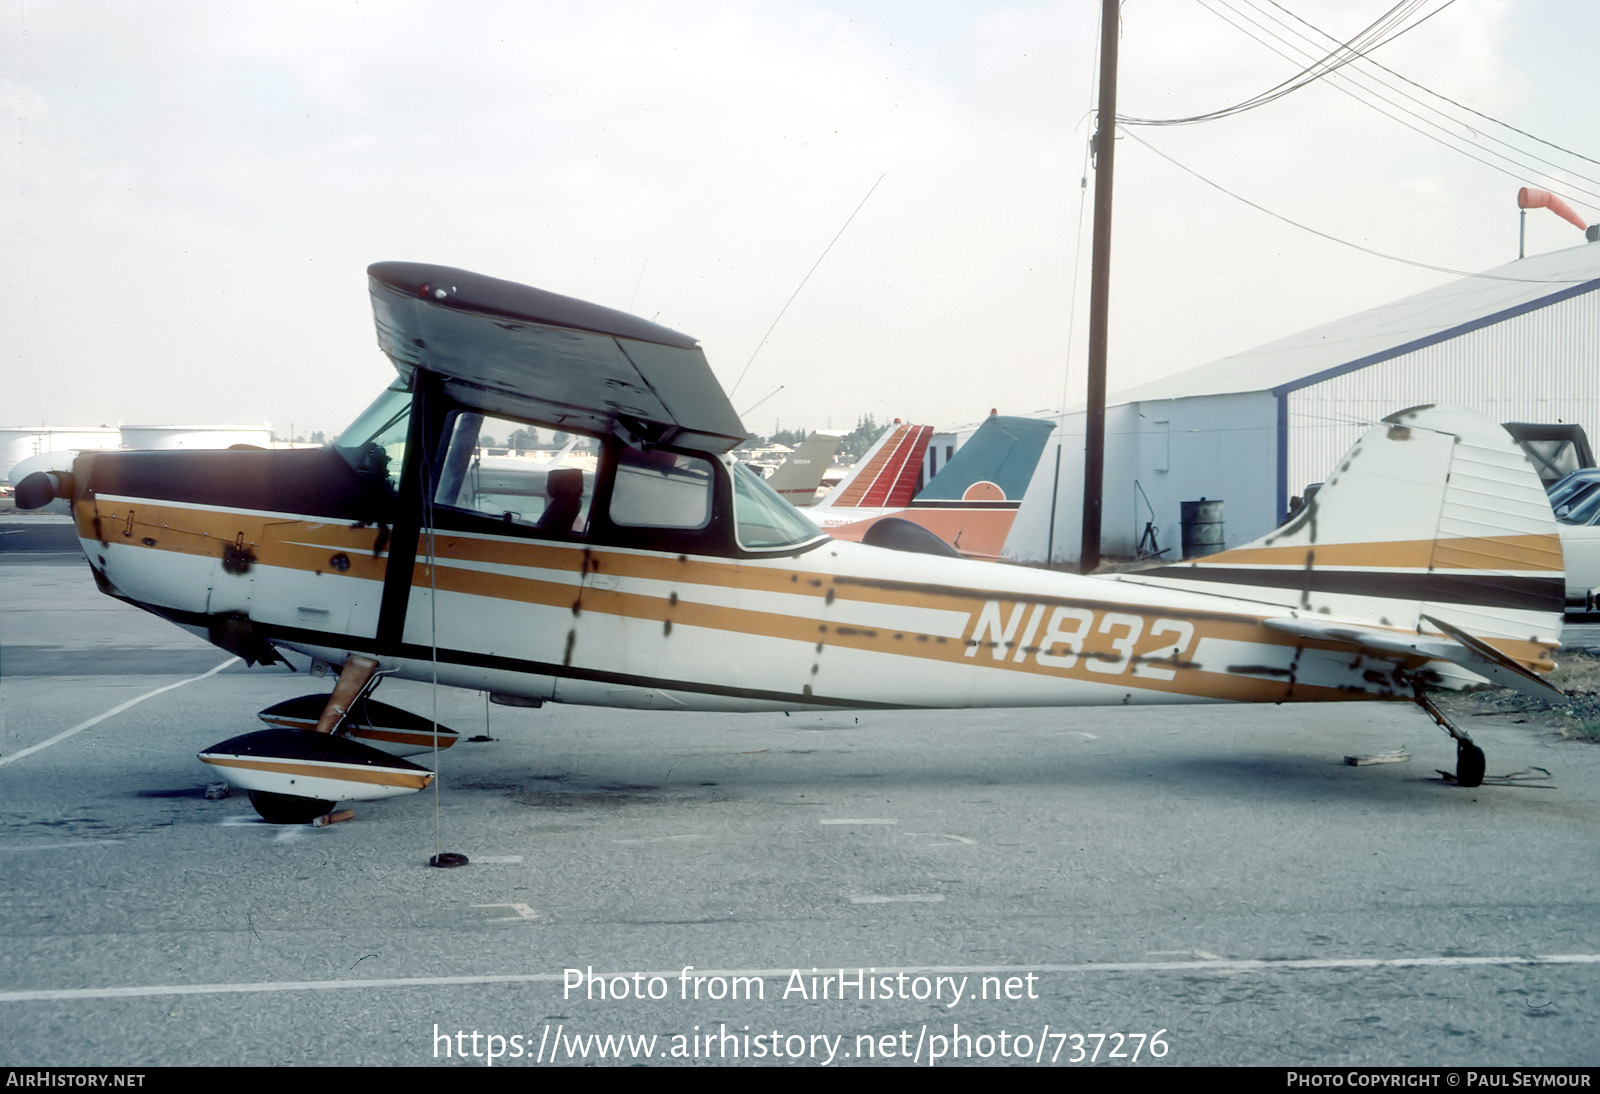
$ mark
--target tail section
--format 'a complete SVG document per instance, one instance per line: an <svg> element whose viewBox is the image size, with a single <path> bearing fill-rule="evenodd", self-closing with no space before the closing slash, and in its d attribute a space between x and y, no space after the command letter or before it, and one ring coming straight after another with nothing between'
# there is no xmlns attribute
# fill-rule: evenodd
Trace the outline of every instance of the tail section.
<svg viewBox="0 0 1600 1094"><path fill-rule="evenodd" d="M844 433L815 431L802 441L767 480L768 485L793 504L802 507L815 504L818 490L828 469L844 438Z"/></svg>
<svg viewBox="0 0 1600 1094"><path fill-rule="evenodd" d="M924 455L934 431L931 426L906 425L897 422L885 431L856 465L854 469L820 504L828 508L889 508L907 506L918 491Z"/></svg>
<svg viewBox="0 0 1600 1094"><path fill-rule="evenodd" d="M1053 426L1053 422L991 414L920 492L911 491L932 431L929 427L894 427L861 463L875 482L869 488L848 480L811 515L835 538L862 541L876 521L892 518L909 522L927 530L964 556L992 560L999 559ZM880 485L898 461L902 469L894 487L886 492ZM890 498L874 505L873 498Z"/></svg>
<svg viewBox="0 0 1600 1094"><path fill-rule="evenodd" d="M1553 669L1550 655L1559 643L1565 595L1561 541L1544 489L1527 458L1500 426L1467 411L1425 405L1391 415L1355 444L1312 501L1285 525L1253 543L1191 562L1127 574L1127 580L1193 588L1288 610L1267 626L1302 637L1374 651L1451 662L1485 678L1529 691L1544 686L1529 674Z"/></svg>
<svg viewBox="0 0 1600 1094"><path fill-rule="evenodd" d="M1054 425L1051 421L991 414L914 499L914 504L949 502L1008 501L1015 507L1025 494Z"/></svg>

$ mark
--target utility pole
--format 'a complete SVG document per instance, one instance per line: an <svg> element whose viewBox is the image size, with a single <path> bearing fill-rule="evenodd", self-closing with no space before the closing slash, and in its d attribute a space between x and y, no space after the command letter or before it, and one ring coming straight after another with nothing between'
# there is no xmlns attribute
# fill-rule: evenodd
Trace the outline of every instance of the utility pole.
<svg viewBox="0 0 1600 1094"><path fill-rule="evenodd" d="M1085 474L1080 571L1090 574L1101 562L1101 543L1110 257L1115 133L1118 42L1120 30L1119 0L1102 0L1099 100L1096 131L1091 148L1095 179L1095 196L1091 270L1091 287L1085 454Z"/></svg>

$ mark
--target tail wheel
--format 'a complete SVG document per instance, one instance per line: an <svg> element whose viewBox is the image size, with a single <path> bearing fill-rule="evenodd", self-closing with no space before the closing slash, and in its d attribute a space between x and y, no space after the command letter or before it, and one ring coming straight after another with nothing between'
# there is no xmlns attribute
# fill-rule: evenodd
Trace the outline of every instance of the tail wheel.
<svg viewBox="0 0 1600 1094"><path fill-rule="evenodd" d="M1477 787L1482 785L1486 768L1486 761L1484 751L1478 746L1444 714L1419 685L1416 694L1416 701L1433 720L1457 741L1457 769L1455 775L1455 783L1462 787ZM1447 773L1440 771L1441 775L1448 777Z"/></svg>
<svg viewBox="0 0 1600 1094"><path fill-rule="evenodd" d="M262 819L271 824L291 825L308 823L318 817L332 812L336 803L331 801L260 791L251 789L249 796L252 804Z"/></svg>
<svg viewBox="0 0 1600 1094"><path fill-rule="evenodd" d="M1482 784L1486 768L1486 758L1482 749L1468 739L1458 739L1458 761L1456 779L1458 785L1464 787L1476 787Z"/></svg>

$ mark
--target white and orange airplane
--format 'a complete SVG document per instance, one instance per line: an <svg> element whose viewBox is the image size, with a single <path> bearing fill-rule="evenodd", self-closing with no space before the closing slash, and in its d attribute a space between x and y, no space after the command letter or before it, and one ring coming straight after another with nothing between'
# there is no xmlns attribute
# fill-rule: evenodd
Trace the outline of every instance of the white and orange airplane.
<svg viewBox="0 0 1600 1094"><path fill-rule="evenodd" d="M343 801L405 793L427 784L432 772L383 751L386 719L366 694L386 674L487 691L506 701L719 711L1385 700L1430 704L1430 690L1496 683L1555 698L1561 693L1541 679L1558 644L1563 603L1562 550L1544 489L1502 429L1466 412L1424 406L1393 415L1365 434L1307 508L1261 541L1196 561L1107 576L1079 576L832 540L728 454L746 435L692 338L618 312L457 269L387 262L368 269L380 345L397 368L396 381L332 445L320 450L101 452L18 484L20 505L70 499L79 536L100 589L199 633L253 664L294 652L341 668L333 693L272 707L273 727L226 741L201 754L274 822L304 822ZM602 451L589 491L580 472L551 472L540 499L475 467L479 433L494 418L592 436ZM1439 715L1458 743L1457 781L1481 783L1484 754ZM393 728L415 748L449 736L427 722Z"/></svg>

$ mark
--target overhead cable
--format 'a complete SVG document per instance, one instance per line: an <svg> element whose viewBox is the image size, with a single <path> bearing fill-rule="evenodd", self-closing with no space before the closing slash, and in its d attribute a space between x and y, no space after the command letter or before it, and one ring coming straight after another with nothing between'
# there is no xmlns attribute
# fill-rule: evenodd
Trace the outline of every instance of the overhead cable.
<svg viewBox="0 0 1600 1094"><path fill-rule="evenodd" d="M1401 0L1374 22L1350 39L1303 68L1294 76L1240 103L1204 113L1183 117L1158 119L1118 115L1117 122L1123 125L1167 126L1196 124L1231 116L1270 103L1328 75L1420 25L1456 1L1446 0L1435 10L1408 24L1403 21L1422 7L1426 0Z"/></svg>
<svg viewBox="0 0 1600 1094"><path fill-rule="evenodd" d="M1396 86L1386 83L1381 76L1354 68L1339 73L1332 86L1416 133L1521 182L1534 181L1578 204L1600 206L1600 182L1488 133ZM1211 6L1206 0L1198 0L1209 11L1285 58L1300 64L1301 58L1284 51L1304 51L1308 47L1286 40L1279 31L1306 37L1279 21L1268 27L1235 7L1227 0L1214 0L1238 18L1284 45L1282 50ZM1368 63L1445 102L1460 105L1366 58ZM1442 120L1427 117L1396 100L1395 95L1405 99ZM1381 103L1438 132L1427 131L1398 116ZM1297 20L1332 42L1336 39L1296 16ZM1357 73L1377 83L1383 90L1366 85L1355 78ZM1251 0L1244 0L1265 19L1274 19ZM1345 86L1346 82L1380 101L1375 103ZM1504 152L1483 145L1478 137L1509 150ZM1563 151L1561 147L1542 140L1538 143Z"/></svg>
<svg viewBox="0 0 1600 1094"><path fill-rule="evenodd" d="M1374 256L1416 267L1457 276L1509 282L1551 284L1580 284L1593 278L1532 278L1468 271L1426 263L1379 251L1338 237L1311 227L1267 208L1215 182L1156 148L1128 129L1121 129L1123 135L1134 141L1164 160L1207 185L1273 218L1327 240Z"/></svg>
<svg viewBox="0 0 1600 1094"><path fill-rule="evenodd" d="M1369 64L1382 70L1410 85L1441 99L1462 110L1519 134L1545 146L1593 164L1600 166L1600 161L1542 138L1433 90L1385 66L1369 56L1365 59ZM1306 26L1331 39L1331 37L1274 0L1266 1Z"/></svg>

